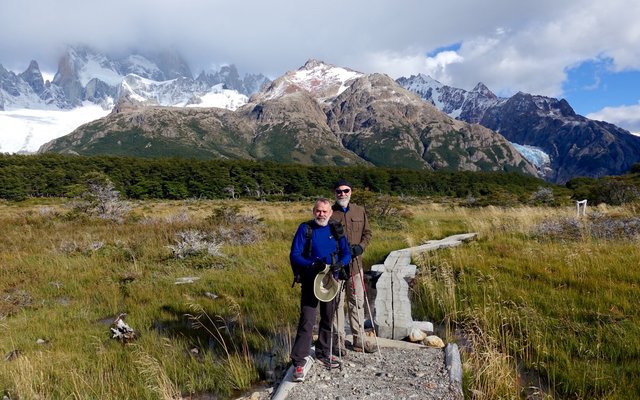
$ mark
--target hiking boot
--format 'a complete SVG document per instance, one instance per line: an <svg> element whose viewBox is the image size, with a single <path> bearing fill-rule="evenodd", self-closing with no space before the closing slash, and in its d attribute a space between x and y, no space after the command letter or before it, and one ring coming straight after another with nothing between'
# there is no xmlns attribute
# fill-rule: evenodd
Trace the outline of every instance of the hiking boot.
<svg viewBox="0 0 640 400"><path fill-rule="evenodd" d="M303 382L306 376L305 368L306 362L302 364L297 366L294 365L294 369L292 378L293 382Z"/></svg>
<svg viewBox="0 0 640 400"><path fill-rule="evenodd" d="M364 341L364 346L363 348L362 343L357 343L353 345L353 350L356 352L373 353L377 352L377 350L376 346L372 343L368 341Z"/></svg>
<svg viewBox="0 0 640 400"><path fill-rule="evenodd" d="M322 363L322 365L328 369L330 369L339 368L341 364L340 363L336 357L332 355L333 356L319 358L318 360Z"/></svg>
<svg viewBox="0 0 640 400"><path fill-rule="evenodd" d="M346 351L347 351L344 342L343 343L339 343L339 344L333 347L332 351L335 356L343 357L347 354Z"/></svg>

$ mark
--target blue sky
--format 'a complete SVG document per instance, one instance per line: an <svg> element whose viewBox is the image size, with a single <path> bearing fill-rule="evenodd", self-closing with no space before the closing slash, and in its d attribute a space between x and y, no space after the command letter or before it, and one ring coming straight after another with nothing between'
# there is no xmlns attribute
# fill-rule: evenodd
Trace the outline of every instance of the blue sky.
<svg viewBox="0 0 640 400"><path fill-rule="evenodd" d="M27 8L22 0L3 0L0 20L0 64L15 72L23 72L31 59L36 59L45 72L54 73L65 46L82 42L104 51L122 51L126 49L178 49L191 65L194 73L223 64L234 63L241 72L260 72L274 78L303 65L307 59L313 58L366 73L383 72L394 78L424 73L445 84L470 90L480 81L500 96L508 96L519 91L566 99L579 114L608 121L635 132L640 130L640 0L539 0L532 2L505 0L457 0L446 2L430 2L422 0L326 0L322 2L303 0L184 0L116 0L97 2L82 0L30 0Z"/></svg>
<svg viewBox="0 0 640 400"><path fill-rule="evenodd" d="M577 110L583 115L596 112L606 107L616 107L628 105L637 105L640 100L640 71L632 70L615 72L612 67L613 63L611 59L583 61L579 66L567 69L567 79L563 85L563 97Z"/></svg>

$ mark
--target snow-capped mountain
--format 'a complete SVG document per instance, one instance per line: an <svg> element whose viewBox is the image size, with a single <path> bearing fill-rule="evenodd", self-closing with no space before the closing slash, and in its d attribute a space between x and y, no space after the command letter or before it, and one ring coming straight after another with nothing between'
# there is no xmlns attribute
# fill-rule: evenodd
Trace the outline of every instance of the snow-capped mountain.
<svg viewBox="0 0 640 400"><path fill-rule="evenodd" d="M477 124L470 124L453 119L383 74L366 74L310 59L303 67L285 74L250 98L249 102L236 109L196 109L149 107L127 107L121 100L114 111L104 118L80 127L70 134L43 145L39 151L78 154L108 154L145 156L149 157L177 155L188 157L229 159L234 158L320 165L351 165L366 164L384 167L436 170L441 169L475 171L514 171L535 175L536 171L502 136ZM133 95L125 98L133 102Z"/></svg>
<svg viewBox="0 0 640 400"><path fill-rule="evenodd" d="M357 71L328 64L317 60L311 59L306 62L304 66L294 71L290 71L281 77L277 79L264 91L258 94L256 101L265 101L271 99L278 98L285 94L301 91L305 91L315 98L320 102L337 96L347 89L354 80L364 75Z"/></svg>
<svg viewBox="0 0 640 400"><path fill-rule="evenodd" d="M238 71L234 65L223 65L217 70L202 71L196 80L210 87L222 84L226 90L234 90L244 95L249 96L260 91L264 85L268 84L271 81L262 74L246 74L242 79L239 75Z"/></svg>
<svg viewBox="0 0 640 400"><path fill-rule="evenodd" d="M27 69L23 73L19 74L9 71L0 65L0 111L14 109L60 109L63 102L61 99L65 96L60 88L50 83L44 81L37 62L32 61Z"/></svg>
<svg viewBox="0 0 640 400"><path fill-rule="evenodd" d="M396 80L402 86L418 95L452 117L472 123L478 123L486 110L507 100L503 98L499 98L493 93L482 83L478 83L474 89L469 91L445 85L427 75L420 74L408 78L402 77Z"/></svg>
<svg viewBox="0 0 640 400"><path fill-rule="evenodd" d="M119 99L125 97L139 105L149 106L198 107L219 107L234 110L248 101L248 97L235 90L225 89L222 83L210 86L198 81L183 77L159 82L144 78L137 75L129 74L122 81L115 96Z"/></svg>
<svg viewBox="0 0 640 400"><path fill-rule="evenodd" d="M234 65L223 66L219 71L202 71L195 80L187 63L175 52L149 54L135 53L114 57L83 46L70 47L60 59L57 72L51 82L45 81L36 61L32 61L27 69L19 74L6 70L0 64L0 152L34 152L45 142L68 133L82 124L105 115L122 99L140 106L213 107L235 109L248 101L248 97L270 81L261 74L246 74L242 79Z"/></svg>
<svg viewBox="0 0 640 400"><path fill-rule="evenodd" d="M576 176L598 177L608 175L617 175L627 172L633 164L640 162L640 138L621 128L605 122L592 120L576 114L566 100L528 94L520 92L509 98L498 98L481 82L471 91L450 87L423 75L397 79L399 84L415 93L456 119L471 123L477 123L499 133L521 150L522 154L531 162L538 165L541 176L548 180L558 183L563 183ZM537 150L534 152L528 151L526 145ZM548 156L549 162L545 164Z"/></svg>

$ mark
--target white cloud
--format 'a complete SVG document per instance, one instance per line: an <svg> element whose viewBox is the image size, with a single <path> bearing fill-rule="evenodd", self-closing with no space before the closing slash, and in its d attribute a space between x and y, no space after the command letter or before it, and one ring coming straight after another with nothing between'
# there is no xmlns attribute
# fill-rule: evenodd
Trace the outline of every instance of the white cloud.
<svg viewBox="0 0 640 400"><path fill-rule="evenodd" d="M584 61L612 56L615 69L640 68L640 30L636 21L640 16L640 2L615 0L605 4L599 1L563 2L555 9L556 13L548 19L524 18L522 26L501 28L492 35L480 35L466 39L459 51L466 61L450 69L454 79L464 87L473 87L477 81L482 81L494 90L505 95L520 91L557 97L562 94L562 84L566 77L566 70Z"/></svg>
<svg viewBox="0 0 640 400"><path fill-rule="evenodd" d="M414 53L402 55L387 52L383 52L367 55L367 62L369 71L363 72L384 71L394 79L403 76L407 77L414 74L420 73L427 74L443 83L451 83L451 80L447 73L449 65L464 62L463 58L455 51L444 51L437 54L433 57L428 57Z"/></svg>
<svg viewBox="0 0 640 400"><path fill-rule="evenodd" d="M65 44L83 42L106 49L123 50L127 47L178 48L191 64L194 73L213 64L235 63L242 72L262 72L273 78L302 65L309 57L365 72L382 72L394 77L425 73L454 86L470 89L480 81L499 94L507 95L520 91L552 96L560 96L567 69L588 60L611 56L614 70L640 69L640 3L636 0L540 0L533 2L505 0L460 0L453 2L428 2L421 0L361 0L312 2L288 0L259 1L255 0L184 0L114 0L107 2L79 0L31 0L26 8L23 0L3 0L0 20L0 63L21 73L32 58L38 60L43 70L55 71L58 57ZM425 58L431 50L461 42L460 50Z"/></svg>
<svg viewBox="0 0 640 400"><path fill-rule="evenodd" d="M589 114L586 117L591 119L605 121L611 123L628 130L636 135L640 135L640 104L635 105L615 107L607 107L597 112Z"/></svg>

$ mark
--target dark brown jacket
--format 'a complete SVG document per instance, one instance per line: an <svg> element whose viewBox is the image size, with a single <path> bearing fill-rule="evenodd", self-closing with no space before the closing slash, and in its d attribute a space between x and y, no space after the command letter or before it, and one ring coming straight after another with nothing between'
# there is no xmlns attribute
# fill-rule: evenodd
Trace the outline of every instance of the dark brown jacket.
<svg viewBox="0 0 640 400"><path fill-rule="evenodd" d="M340 205L336 203L332 207L333 213L331 218L342 223L348 241L351 246L358 244L365 250L369 243L372 237L372 233L364 208L353 203L349 203L348 211L345 213ZM362 269L362 256L352 257L352 267L355 263L361 271Z"/></svg>

